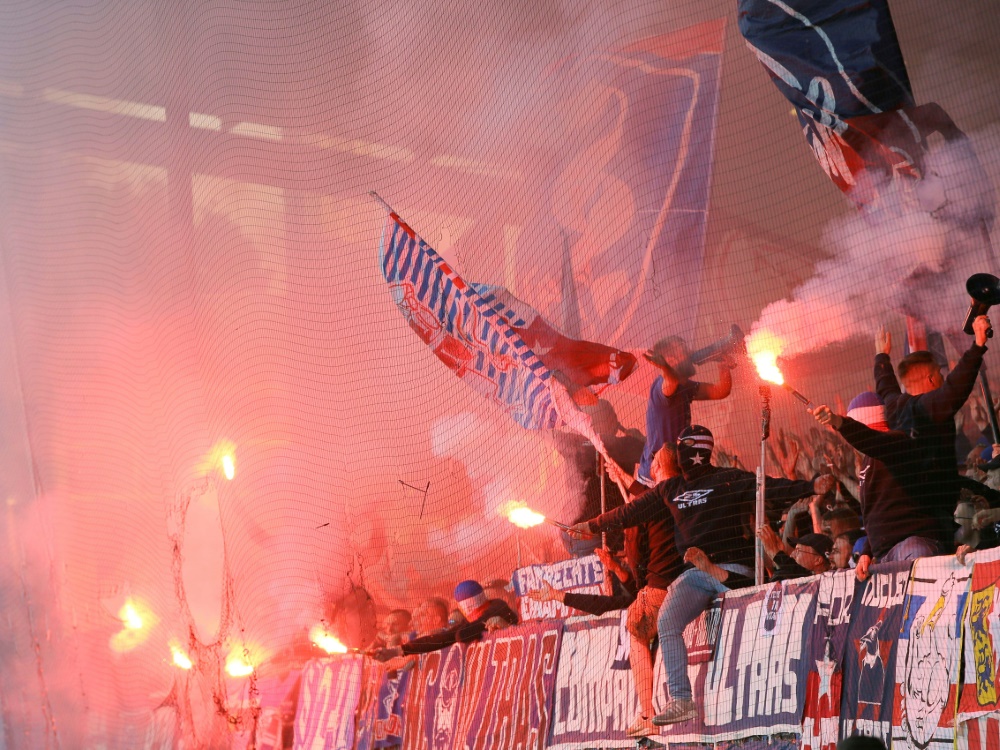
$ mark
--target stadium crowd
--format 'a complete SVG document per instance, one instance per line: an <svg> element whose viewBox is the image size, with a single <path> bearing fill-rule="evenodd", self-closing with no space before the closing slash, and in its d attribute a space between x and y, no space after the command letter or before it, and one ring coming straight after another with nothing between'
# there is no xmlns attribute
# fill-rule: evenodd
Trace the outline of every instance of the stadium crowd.
<svg viewBox="0 0 1000 750"><path fill-rule="evenodd" d="M840 569L854 569L859 580L867 578L872 564L953 553L963 562L970 551L998 546L1000 515L1000 447L989 438L987 410L997 408L972 396L990 333L989 319L982 315L974 321L975 339L948 374L929 352L910 352L892 369L890 335L881 328L875 336L874 390L858 394L844 410L822 405L810 410L818 424L805 437L781 431L768 444L772 465L780 466L782 477L765 477L765 518L755 519L757 479L733 454L717 446L712 431L692 422L692 402L726 398L731 390L731 360L723 357L715 383L698 382L686 343L677 337L658 342L645 356L660 372L651 387L645 436L622 428L614 417L602 430L611 458L605 465L621 496L605 513L585 515L566 532L566 548L574 555L596 554L606 567L609 589L601 596L560 591L547 584L527 594L536 601L560 601L568 607L594 615L625 608L631 660L640 711L627 731L637 738L655 733L654 727L690 720L699 712L689 683L683 631L718 595L754 583L755 541L761 540L768 581L782 581ZM421 653L479 639L484 633L518 623L516 604L507 581L463 581L453 590L457 609L441 598L426 599L412 612L397 609L387 614L367 651L391 670L411 669ZM670 694L660 714L654 714L653 662L657 641ZM594 465L592 448L581 465ZM601 481L593 476L589 495Z"/></svg>

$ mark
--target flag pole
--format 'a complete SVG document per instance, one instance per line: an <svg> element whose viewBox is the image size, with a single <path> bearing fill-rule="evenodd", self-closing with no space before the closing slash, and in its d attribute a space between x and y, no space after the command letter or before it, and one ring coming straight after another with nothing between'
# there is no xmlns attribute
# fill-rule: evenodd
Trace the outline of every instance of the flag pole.
<svg viewBox="0 0 1000 750"><path fill-rule="evenodd" d="M770 406L771 389L769 385L762 383L759 390L762 401L761 426L760 460L757 471L756 482L756 503L754 524L755 530L761 528L766 523L765 498L765 483L766 443L770 433L771 404ZM755 584L760 585L764 583L764 550L762 542L758 536L756 540L755 569Z"/></svg>
<svg viewBox="0 0 1000 750"><path fill-rule="evenodd" d="M383 207L387 212L392 213L396 213L392 207L383 199L381 197L377 192L373 191L369 191L368 195Z"/></svg>

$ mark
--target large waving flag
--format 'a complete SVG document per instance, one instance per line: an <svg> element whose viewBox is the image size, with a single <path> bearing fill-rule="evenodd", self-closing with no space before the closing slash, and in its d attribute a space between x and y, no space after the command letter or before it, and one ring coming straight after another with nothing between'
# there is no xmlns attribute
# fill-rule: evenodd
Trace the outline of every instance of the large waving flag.
<svg viewBox="0 0 1000 750"><path fill-rule="evenodd" d="M510 415L518 424L528 429L543 429L566 426L589 438L603 453L603 445L591 426L589 417L579 410L563 381L569 379L563 374L559 377L525 342L515 325L530 330L534 311L501 288L468 284L386 204L373 195L389 211L380 246L380 265L394 301L410 326L442 362L467 384Z"/></svg>
<svg viewBox="0 0 1000 750"><path fill-rule="evenodd" d="M739 0L739 28L745 39L770 74L775 85L796 108L805 137L828 176L860 207L877 200L879 181L862 178L865 171L894 178L922 178L928 136L940 132L947 141L964 141L964 136L944 110L936 104L915 105L905 65L886 0Z"/></svg>

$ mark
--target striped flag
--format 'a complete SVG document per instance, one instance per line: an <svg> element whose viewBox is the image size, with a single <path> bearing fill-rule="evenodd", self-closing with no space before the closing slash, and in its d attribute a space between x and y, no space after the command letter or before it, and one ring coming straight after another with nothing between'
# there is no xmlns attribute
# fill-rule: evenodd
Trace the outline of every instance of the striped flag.
<svg viewBox="0 0 1000 750"><path fill-rule="evenodd" d="M390 209L380 244L380 265L393 299L409 325L443 363L472 388L506 412L520 425L528 429L545 429L565 426L587 437L603 453L603 444L593 431L589 417L577 408L568 391L525 342L507 319L526 322L486 288L468 284L422 239Z"/></svg>

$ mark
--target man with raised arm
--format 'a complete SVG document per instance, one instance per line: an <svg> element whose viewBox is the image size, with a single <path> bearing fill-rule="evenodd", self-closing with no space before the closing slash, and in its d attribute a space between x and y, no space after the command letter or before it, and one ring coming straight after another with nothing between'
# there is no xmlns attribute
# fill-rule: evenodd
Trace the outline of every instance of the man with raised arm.
<svg viewBox="0 0 1000 750"><path fill-rule="evenodd" d="M973 321L974 341L946 378L942 376L940 366L928 351L914 351L901 360L898 367L899 382L893 372L890 356L892 335L882 326L876 336L876 352L874 374L877 393L884 403L886 420L890 429L904 432L916 440L926 465L928 481L932 482L950 511L957 499L959 490L957 469L955 416L971 394L985 354L990 322L987 316L979 316ZM906 387L906 394L901 391L899 381Z"/></svg>
<svg viewBox="0 0 1000 750"><path fill-rule="evenodd" d="M717 383L704 383L691 380L695 373L695 368L690 359L690 352L682 337L668 337L657 342L643 357L661 372L651 385L646 415L646 441L638 473L639 480L648 487L655 483L650 472L654 456L664 444L672 444L683 429L691 425L691 402L698 400L716 400L725 398L731 393L733 364L728 357L720 361Z"/></svg>
<svg viewBox="0 0 1000 750"><path fill-rule="evenodd" d="M677 437L677 454L681 475L659 484L630 503L571 528L573 533L580 535L634 526L660 516L665 505L672 517L678 554L686 558L688 548L699 548L712 563L730 572L750 576L754 562L754 541L744 533L744 524L753 513L756 499L756 479L753 473L737 469L723 469L710 464L715 439L709 429L693 424ZM698 713L687 672L687 654L682 635L685 628L727 587L714 576L689 564L668 589L658 615L658 634L670 695L663 713L653 718L653 725L664 725L693 719ZM821 476L812 482L766 477L765 492L768 509L777 512L789 506L797 499L829 491L834 485L833 476Z"/></svg>
<svg viewBox="0 0 1000 750"><path fill-rule="evenodd" d="M905 561L941 553L945 541L939 520L941 504L936 487L928 481L928 468L924 462L924 453L916 439L901 431L890 431L877 396L871 393L864 393L852 399L847 416L837 415L823 404L812 411L818 422L829 425L843 436L849 444L866 457L859 471L859 499L868 540L856 566L856 575L861 581L867 577L869 566L873 559L881 561Z"/></svg>

